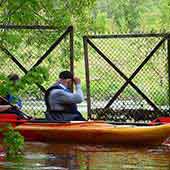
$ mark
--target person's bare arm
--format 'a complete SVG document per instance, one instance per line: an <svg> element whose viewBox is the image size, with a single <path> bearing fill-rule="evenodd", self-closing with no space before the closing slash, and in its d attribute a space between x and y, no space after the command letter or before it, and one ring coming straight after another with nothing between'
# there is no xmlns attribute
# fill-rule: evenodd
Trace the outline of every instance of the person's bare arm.
<svg viewBox="0 0 170 170"><path fill-rule="evenodd" d="M11 105L0 105L0 112L6 111L11 108Z"/></svg>

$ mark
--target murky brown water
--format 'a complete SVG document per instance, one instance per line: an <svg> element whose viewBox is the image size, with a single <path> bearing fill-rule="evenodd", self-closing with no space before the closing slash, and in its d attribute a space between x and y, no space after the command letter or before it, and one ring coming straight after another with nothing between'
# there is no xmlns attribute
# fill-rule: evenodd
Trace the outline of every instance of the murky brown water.
<svg viewBox="0 0 170 170"><path fill-rule="evenodd" d="M170 146L143 147L141 148L132 147L112 146L105 146L99 145L95 146L91 145L56 144L36 143L25 143L25 149L24 156L17 159L11 160L12 161L3 160L3 154L0 155L1 158L0 163L0 169L11 170L15 169L18 170L144 170L170 170Z"/></svg>

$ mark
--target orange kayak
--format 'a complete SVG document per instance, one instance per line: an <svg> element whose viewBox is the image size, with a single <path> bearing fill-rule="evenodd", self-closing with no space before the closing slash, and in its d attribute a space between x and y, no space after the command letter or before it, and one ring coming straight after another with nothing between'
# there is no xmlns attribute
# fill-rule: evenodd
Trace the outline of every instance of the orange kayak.
<svg viewBox="0 0 170 170"><path fill-rule="evenodd" d="M93 121L91 122L81 122L59 123L23 123L15 127L15 130L20 132L24 136L26 140L33 141L40 141L60 143L73 143L96 144L112 144L135 145L159 145L165 141L170 135L170 124L161 125L153 126L120 126L103 123Z"/></svg>
<svg viewBox="0 0 170 170"><path fill-rule="evenodd" d="M170 135L170 122L162 125L152 125L136 123L136 127L133 122L133 126L128 123L123 124L123 121L120 125L117 121L115 125L113 125L105 122L97 121L72 122L55 122L51 123L37 120L34 121L21 119L17 116L13 114L0 114L0 128L9 123L13 126L15 130L20 132L24 137L26 141L40 141L60 143L73 143L96 144L107 144L140 145L159 145L163 143ZM3 136L1 134L0 138Z"/></svg>

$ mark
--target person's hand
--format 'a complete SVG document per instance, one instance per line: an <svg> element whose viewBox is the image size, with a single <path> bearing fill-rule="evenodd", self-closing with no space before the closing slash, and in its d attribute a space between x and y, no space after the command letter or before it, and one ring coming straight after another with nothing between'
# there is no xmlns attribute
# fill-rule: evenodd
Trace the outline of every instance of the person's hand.
<svg viewBox="0 0 170 170"><path fill-rule="evenodd" d="M78 77L74 77L74 80L75 84L80 84L81 82L81 81Z"/></svg>

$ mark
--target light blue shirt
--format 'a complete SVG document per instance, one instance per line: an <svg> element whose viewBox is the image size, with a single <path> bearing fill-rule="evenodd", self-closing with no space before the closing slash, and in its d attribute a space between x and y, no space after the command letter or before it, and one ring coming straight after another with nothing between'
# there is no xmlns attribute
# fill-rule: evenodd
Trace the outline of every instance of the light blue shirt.
<svg viewBox="0 0 170 170"><path fill-rule="evenodd" d="M81 103L84 99L83 93L81 87L81 85L80 84L76 84L76 89L75 93L70 92L69 89L66 88L63 84L59 84L60 87L64 89L55 89L51 90L50 94L49 95L49 103L51 110L63 111L64 109L62 104L64 103L66 104L70 104L74 103L76 104Z"/></svg>

